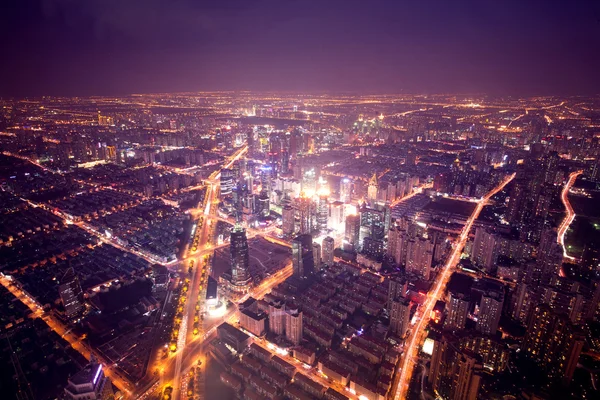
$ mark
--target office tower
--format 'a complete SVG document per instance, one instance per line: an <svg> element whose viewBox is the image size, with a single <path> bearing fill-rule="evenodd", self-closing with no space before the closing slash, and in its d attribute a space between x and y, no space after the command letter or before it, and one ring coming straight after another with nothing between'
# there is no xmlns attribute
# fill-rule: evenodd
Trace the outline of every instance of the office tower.
<svg viewBox="0 0 600 400"><path fill-rule="evenodd" d="M524 350L549 373L550 377L561 377L564 383L570 383L583 346L584 338L575 328L565 315L557 314L546 303L533 307L523 345Z"/></svg>
<svg viewBox="0 0 600 400"><path fill-rule="evenodd" d="M268 307L269 319L268 325L269 327L269 331L277 335L283 335L285 331L285 313L283 305L270 303Z"/></svg>
<svg viewBox="0 0 600 400"><path fill-rule="evenodd" d="M290 172L289 164L290 162L290 156L289 152L284 150L281 155L281 174L286 175Z"/></svg>
<svg viewBox="0 0 600 400"><path fill-rule="evenodd" d="M433 257L433 253L434 247L433 243L430 239L421 237L408 240L406 252L406 272L420 276L425 280L429 280Z"/></svg>
<svg viewBox="0 0 600 400"><path fill-rule="evenodd" d="M444 335L434 342L434 346L432 355L430 371L428 379L434 389L442 398L456 400L476 400L481 382L482 364L481 357L467 350L461 350L457 343Z"/></svg>
<svg viewBox="0 0 600 400"><path fill-rule="evenodd" d="M328 228L336 231L340 232L344 230L345 223L344 208L344 203L339 201L335 201L329 205Z"/></svg>
<svg viewBox="0 0 600 400"><path fill-rule="evenodd" d="M342 178L340 182L340 185L339 200L344 203L350 203L352 198L352 181L348 178Z"/></svg>
<svg viewBox="0 0 600 400"><path fill-rule="evenodd" d="M309 234L301 234L292 239L292 259L294 276L301 277L306 277L314 272L314 261L312 241L312 236Z"/></svg>
<svg viewBox="0 0 600 400"><path fill-rule="evenodd" d="M260 195L258 197L258 214L263 217L268 217L270 214L270 206L269 195L267 192L261 191Z"/></svg>
<svg viewBox="0 0 600 400"><path fill-rule="evenodd" d="M286 305L285 317L286 321L285 328L286 339L290 342L295 345L299 345L302 339L303 327L303 314L296 305Z"/></svg>
<svg viewBox="0 0 600 400"><path fill-rule="evenodd" d="M312 233L313 228L312 223L312 202L309 198L305 197L301 197L296 199L296 208L299 219L300 224L299 229L300 234L308 234Z"/></svg>
<svg viewBox="0 0 600 400"><path fill-rule="evenodd" d="M260 169L261 173L260 177L261 181L261 192L263 192L267 194L267 198L270 193L271 193L272 189L272 167L270 166L262 166Z"/></svg>
<svg viewBox="0 0 600 400"><path fill-rule="evenodd" d="M491 272L496 263L498 254L496 235L482 227L477 227L470 258L473 263L479 267L484 268L487 273Z"/></svg>
<svg viewBox="0 0 600 400"><path fill-rule="evenodd" d="M232 283L236 291L247 291L249 287L251 279L249 272L249 256L247 238L245 229L238 224L231 232L230 243L231 268L232 272Z"/></svg>
<svg viewBox="0 0 600 400"><path fill-rule="evenodd" d="M378 181L377 176L375 173L370 180L368 185L367 194L367 199L369 203L369 204L373 204L377 201Z"/></svg>
<svg viewBox="0 0 600 400"><path fill-rule="evenodd" d="M68 384L64 391L66 400L108 400L114 398L114 395L111 383L104 373L102 365L92 360L84 369L76 373L68 379Z"/></svg>
<svg viewBox="0 0 600 400"><path fill-rule="evenodd" d="M325 233L327 230L327 225L329 214L329 207L326 195L320 195L318 204L317 213L317 227L320 233Z"/></svg>
<svg viewBox="0 0 600 400"><path fill-rule="evenodd" d="M386 225L385 220L386 214L385 209L381 210L369 207L368 208L365 203L359 210L360 214L360 223L362 227L366 228L366 236L369 236L375 239L383 239L385 235L386 231L385 226Z"/></svg>
<svg viewBox="0 0 600 400"><path fill-rule="evenodd" d="M67 318L72 318L78 315L84 309L83 300L83 293L78 278L74 272L73 268L69 268L65 273L62 278L59 285L59 294L64 307Z"/></svg>
<svg viewBox="0 0 600 400"><path fill-rule="evenodd" d="M314 168L304 171L302 178L302 186L301 188L302 192L310 196L315 193L316 193L317 189L318 176Z"/></svg>
<svg viewBox="0 0 600 400"><path fill-rule="evenodd" d="M334 240L333 238L328 236L329 237L324 238L322 244L322 262L327 265L329 266L333 265L334 259L334 251L335 247Z"/></svg>
<svg viewBox="0 0 600 400"><path fill-rule="evenodd" d="M346 217L345 230L345 239L355 251L359 246L360 224L360 215L350 215Z"/></svg>
<svg viewBox="0 0 600 400"><path fill-rule="evenodd" d="M363 240L363 244L361 252L366 255L375 260L382 260L384 253L384 245L383 240L374 239L370 237L365 237Z"/></svg>
<svg viewBox="0 0 600 400"><path fill-rule="evenodd" d="M462 293L449 292L449 299L446 306L447 308L447 315L444 324L444 329L449 330L459 330L464 329L470 304L469 297Z"/></svg>
<svg viewBox="0 0 600 400"><path fill-rule="evenodd" d="M287 205L282 208L282 233L285 235L292 235L295 230L295 210L291 206Z"/></svg>
<svg viewBox="0 0 600 400"><path fill-rule="evenodd" d="M234 187L234 171L231 169L222 169L220 177L220 196L223 197L231 195Z"/></svg>
<svg viewBox="0 0 600 400"><path fill-rule="evenodd" d="M315 269L315 270L319 270L321 267L321 245L316 242L313 242L313 262Z"/></svg>
<svg viewBox="0 0 600 400"><path fill-rule="evenodd" d="M392 332L400 337L404 337L410 325L410 301L403 297L397 297L391 301L390 320L390 328Z"/></svg>
<svg viewBox="0 0 600 400"><path fill-rule="evenodd" d="M504 294L501 292L490 292L483 295L480 302L478 317L476 327L477 330L485 334L494 334L496 333L502 312L504 301Z"/></svg>

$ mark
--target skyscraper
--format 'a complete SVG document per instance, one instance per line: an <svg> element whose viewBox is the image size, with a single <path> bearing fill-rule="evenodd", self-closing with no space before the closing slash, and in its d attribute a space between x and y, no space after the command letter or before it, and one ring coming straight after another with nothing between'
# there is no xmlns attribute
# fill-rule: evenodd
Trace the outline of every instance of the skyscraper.
<svg viewBox="0 0 600 400"><path fill-rule="evenodd" d="M329 207L327 199L327 195L320 195L318 204L317 213L317 227L321 233L325 233L327 230L327 225L329 213Z"/></svg>
<svg viewBox="0 0 600 400"><path fill-rule="evenodd" d="M296 345L300 344L302 339L303 327L303 314L296 305L286 305L285 317L286 321L285 327L286 339L293 344Z"/></svg>
<svg viewBox="0 0 600 400"><path fill-rule="evenodd" d="M321 267L321 246L318 242L313 242L313 262L315 269L315 270L319 270Z"/></svg>
<svg viewBox="0 0 600 400"><path fill-rule="evenodd" d="M372 204L376 202L377 201L378 183L377 175L375 173L370 180L368 185L367 194L367 199L370 204Z"/></svg>
<svg viewBox="0 0 600 400"><path fill-rule="evenodd" d="M83 293L78 279L73 269L74 268L69 268L62 277L59 287L59 294L64 307L67 318L73 318L83 310Z"/></svg>
<svg viewBox="0 0 600 400"><path fill-rule="evenodd" d="M312 223L312 202L309 198L305 197L301 197L296 199L296 208L300 223L299 230L301 234L308 234L312 233L313 228Z"/></svg>
<svg viewBox="0 0 600 400"><path fill-rule="evenodd" d="M328 236L329 237L324 238L322 244L322 262L327 265L329 266L333 265L334 259L334 251L335 247L334 240L333 238Z"/></svg>
<svg viewBox="0 0 600 400"><path fill-rule="evenodd" d="M356 215L350 215L346 217L345 230L345 239L352 247L355 251L359 247L360 223L360 216Z"/></svg>
<svg viewBox="0 0 600 400"><path fill-rule="evenodd" d="M282 208L282 233L285 235L290 235L294 233L295 229L295 210L291 206L287 205Z"/></svg>
<svg viewBox="0 0 600 400"><path fill-rule="evenodd" d="M245 229L237 224L231 233L230 242L231 270L232 270L232 284L236 291L244 292L248 290L250 285L251 277L249 273L249 256L247 239Z"/></svg>
<svg viewBox="0 0 600 400"><path fill-rule="evenodd" d="M295 237L292 241L292 252L293 274L298 277L306 277L314 272L314 261L312 241L312 236L309 234L302 234Z"/></svg>

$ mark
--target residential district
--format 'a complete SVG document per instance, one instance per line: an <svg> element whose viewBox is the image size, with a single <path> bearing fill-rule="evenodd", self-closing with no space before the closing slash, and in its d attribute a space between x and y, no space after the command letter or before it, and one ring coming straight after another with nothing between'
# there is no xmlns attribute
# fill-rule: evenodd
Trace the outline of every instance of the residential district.
<svg viewBox="0 0 600 400"><path fill-rule="evenodd" d="M326 399L330 400L439 399L600 399L600 207L600 98L490 98L483 96L374 96L212 92L107 97L0 100L0 317L1 385L3 394L20 400L73 399Z"/></svg>

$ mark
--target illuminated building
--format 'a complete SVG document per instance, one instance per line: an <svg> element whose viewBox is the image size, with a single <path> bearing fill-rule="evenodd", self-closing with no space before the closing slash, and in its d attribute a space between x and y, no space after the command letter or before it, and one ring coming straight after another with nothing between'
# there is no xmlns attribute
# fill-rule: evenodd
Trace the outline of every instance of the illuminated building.
<svg viewBox="0 0 600 400"><path fill-rule="evenodd" d="M392 227L388 232L388 242L387 253L388 257L394 260L397 265L404 265L406 258L406 250L408 239L407 231L399 227Z"/></svg>
<svg viewBox="0 0 600 400"><path fill-rule="evenodd" d="M318 242L313 242L313 263L316 271L317 270L321 268L321 246Z"/></svg>
<svg viewBox="0 0 600 400"><path fill-rule="evenodd" d="M445 335L434 341L434 343L428 379L434 390L439 393L440 397L445 399L462 400L476 400L481 382L481 374L483 365L481 357L468 350L461 350L454 341L450 340Z"/></svg>
<svg viewBox="0 0 600 400"><path fill-rule="evenodd" d="M282 208L282 233L285 235L292 235L295 230L295 210L291 206L287 205Z"/></svg>
<svg viewBox="0 0 600 400"><path fill-rule="evenodd" d="M350 202L352 198L352 181L348 178L342 178L340 182L340 185L339 200L344 203L350 203Z"/></svg>
<svg viewBox="0 0 600 400"><path fill-rule="evenodd" d="M489 273L495 265L497 260L498 252L497 239L495 234L483 228L479 227L476 230L475 236L471 252L471 261L476 265L485 269L485 271Z"/></svg>
<svg viewBox="0 0 600 400"><path fill-rule="evenodd" d="M449 296L449 300L447 303L447 315L444 324L444 329L451 330L459 330L464 329L470 304L468 296L462 293L456 293L450 292Z"/></svg>
<svg viewBox="0 0 600 400"><path fill-rule="evenodd" d="M389 282L388 287L388 297L387 306L388 312L391 312L392 302L397 298L403 298L407 291L408 285L406 279L398 277L388 277Z"/></svg>
<svg viewBox="0 0 600 400"><path fill-rule="evenodd" d="M249 309L245 309L240 312L240 326L249 332L257 336L261 336L265 333L266 321L267 315L262 312L256 312Z"/></svg>
<svg viewBox="0 0 600 400"><path fill-rule="evenodd" d="M295 203L297 212L299 219L300 224L299 229L300 234L308 234L312 233L313 228L312 219L312 202L309 198L305 197L297 198Z"/></svg>
<svg viewBox="0 0 600 400"><path fill-rule="evenodd" d="M241 292L245 292L249 289L251 278L248 268L249 268L249 258L247 238L245 229L238 225L232 230L230 240L231 269L232 271L232 284L235 290Z"/></svg>
<svg viewBox="0 0 600 400"><path fill-rule="evenodd" d="M561 377L565 383L570 382L578 362L584 342L584 337L578 333L573 325L566 316L555 312L547 304L541 304L533 308L522 347L529 355L533 359L549 372L551 377Z"/></svg>
<svg viewBox="0 0 600 400"><path fill-rule="evenodd" d="M410 325L410 301L403 297L399 297L391 300L390 321L390 328L392 332L401 337L404 337Z"/></svg>
<svg viewBox="0 0 600 400"><path fill-rule="evenodd" d="M220 196L222 197L226 196L231 195L234 187L234 171L230 169L222 169L220 177Z"/></svg>
<svg viewBox="0 0 600 400"><path fill-rule="evenodd" d="M344 229L345 220L344 211L344 203L339 201L335 201L329 205L328 228L333 230L337 232L342 232Z"/></svg>
<svg viewBox="0 0 600 400"><path fill-rule="evenodd" d="M483 335L479 336L475 335L467 335L459 339L460 348L464 350L468 350L480 356L482 360L484 368L489 369L487 370L501 372L505 370L508 364L510 353L507 345L502 342L494 336Z"/></svg>
<svg viewBox="0 0 600 400"><path fill-rule="evenodd" d="M269 327L269 331L277 335L283 335L285 331L285 316L284 318L285 313L284 309L282 305L270 303L268 309L269 317L269 321L268 325Z"/></svg>
<svg viewBox="0 0 600 400"><path fill-rule="evenodd" d="M294 305L286 305L285 318L285 326L286 339L290 342L295 345L299 345L302 339L303 327L303 315L301 311Z"/></svg>
<svg viewBox="0 0 600 400"><path fill-rule="evenodd" d="M59 294L64 307L67 318L72 318L78 315L83 309L83 293L78 279L73 269L74 268L69 268L62 277L59 287Z"/></svg>
<svg viewBox="0 0 600 400"><path fill-rule="evenodd" d="M335 247L334 240L332 237L327 237L323 239L322 246L322 262L327 265L329 266L333 265L334 259L334 251Z"/></svg>
<svg viewBox="0 0 600 400"><path fill-rule="evenodd" d="M300 234L292 240L292 253L293 275L299 277L306 277L310 275L314 272L314 261L312 240L312 236L309 234Z"/></svg>
<svg viewBox="0 0 600 400"><path fill-rule="evenodd" d="M377 201L378 183L377 175L375 173L370 180L368 185L367 194L367 199L370 204L374 204Z"/></svg>
<svg viewBox="0 0 600 400"><path fill-rule="evenodd" d="M82 370L71 376L68 380L68 384L64 391L66 400L108 400L114 397L112 385L108 378L105 376L102 365L92 361Z"/></svg>
<svg viewBox="0 0 600 400"><path fill-rule="evenodd" d="M494 334L496 333L502 312L504 301L504 294L501 292L490 292L483 295L480 302L478 317L476 327L477 330L485 334Z"/></svg>
<svg viewBox="0 0 600 400"><path fill-rule="evenodd" d="M317 213L317 227L320 232L324 234L327 230L327 225L329 213L329 207L326 195L320 195L318 204Z"/></svg>
<svg viewBox="0 0 600 400"><path fill-rule="evenodd" d="M360 231L360 216L356 215L350 215L346 217L345 230L345 239L354 250L358 249L359 245Z"/></svg>
<svg viewBox="0 0 600 400"><path fill-rule="evenodd" d="M434 245L430 239L422 237L418 237L408 241L406 249L406 272L420 276L425 280L429 280L430 276L430 270L432 265Z"/></svg>
<svg viewBox="0 0 600 400"><path fill-rule="evenodd" d="M258 214L263 217L268 217L270 214L270 205L269 196L267 192L261 191L260 195L258 197L257 210L257 214Z"/></svg>

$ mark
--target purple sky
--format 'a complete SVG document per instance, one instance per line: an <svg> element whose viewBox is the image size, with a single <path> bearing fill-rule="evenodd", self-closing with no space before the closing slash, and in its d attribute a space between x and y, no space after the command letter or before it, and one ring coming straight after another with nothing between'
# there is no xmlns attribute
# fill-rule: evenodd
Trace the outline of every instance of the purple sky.
<svg viewBox="0 0 600 400"><path fill-rule="evenodd" d="M1 49L0 70L0 96L124 94L130 93L232 89L315 91L350 91L380 93L417 92L440 93L449 92L523 95L546 94L600 94L600 1L596 0L437 0L374 0L364 1L342 0L241 0L4 0L0 16Z"/></svg>

